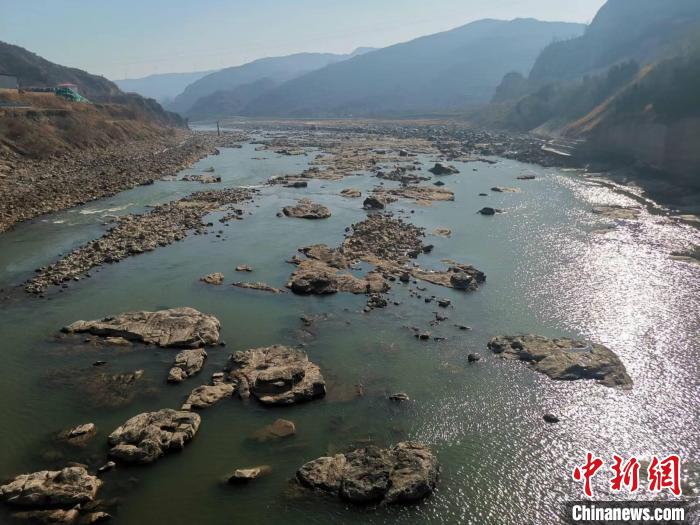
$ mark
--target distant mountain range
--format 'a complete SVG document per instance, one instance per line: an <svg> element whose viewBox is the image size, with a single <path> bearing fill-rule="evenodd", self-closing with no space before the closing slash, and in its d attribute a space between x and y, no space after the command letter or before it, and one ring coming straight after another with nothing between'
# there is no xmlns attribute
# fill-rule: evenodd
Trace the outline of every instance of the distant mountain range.
<svg viewBox="0 0 700 525"><path fill-rule="evenodd" d="M115 80L114 83L122 90L126 92L134 92L146 97L155 99L162 104L166 104L170 102L186 88L190 84L209 74L215 72L212 70L209 71L178 73L155 74L140 78Z"/></svg>
<svg viewBox="0 0 700 525"><path fill-rule="evenodd" d="M445 111L488 102L504 74L511 70L528 71L543 48L556 39L568 39L582 34L586 26L579 24L543 22L532 19L519 19L511 21L482 20L445 32L424 37L368 53L312 72L285 83L252 102L243 113L258 116L366 116Z"/></svg>
<svg viewBox="0 0 700 525"><path fill-rule="evenodd" d="M302 53L281 57L264 58L239 66L226 68L203 77L187 86L167 107L186 116L198 100L220 91L234 90L248 84L252 84L264 79L268 80L276 84L282 83L333 63L351 58L354 54L344 55L324 53ZM361 50L354 53L364 52Z"/></svg>
<svg viewBox="0 0 700 525"><path fill-rule="evenodd" d="M531 69L539 53L553 41L578 37L584 33L585 25L569 23L543 22L532 19L517 19L512 21L482 20L452 30L381 49L361 48L349 55L305 54L263 59L208 75L189 85L167 108L196 120L238 115L253 116L307 117L320 116L370 116L446 112L489 102L505 72L516 70L526 73Z"/></svg>

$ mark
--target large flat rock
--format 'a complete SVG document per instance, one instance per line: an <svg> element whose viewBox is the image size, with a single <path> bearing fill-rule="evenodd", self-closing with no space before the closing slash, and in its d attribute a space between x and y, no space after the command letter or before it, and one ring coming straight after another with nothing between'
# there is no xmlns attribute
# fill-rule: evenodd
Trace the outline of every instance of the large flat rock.
<svg viewBox="0 0 700 525"><path fill-rule="evenodd" d="M219 339L220 325L219 320L212 315L202 313L192 308L182 307L153 312L145 311L129 312L107 317L100 320L82 321L77 321L63 328L64 333L86 333L106 337L122 337L127 339L165 347L196 348L217 343Z"/></svg>
<svg viewBox="0 0 700 525"><path fill-rule="evenodd" d="M619 357L604 345L561 338L550 339L539 335L519 335L517 336L499 336L492 338L488 345L493 352L505 358L516 359L529 363L534 370L545 374L554 380L569 380L592 379L605 386L612 387L618 386L630 389L633 383Z"/></svg>
<svg viewBox="0 0 700 525"><path fill-rule="evenodd" d="M436 487L439 471L438 461L428 447L418 443L402 442L390 448L367 447L329 457L322 457L304 464L296 473L296 479L301 485L333 494L353 503L363 504L380 503L405 503L417 501L429 495Z"/></svg>
<svg viewBox="0 0 700 525"><path fill-rule="evenodd" d="M0 498L9 504L27 507L38 508L70 507L88 502L93 501L102 483L98 478L89 474L84 467L68 467L57 471L41 471L17 476L13 481L0 487Z"/></svg>
<svg viewBox="0 0 700 525"><path fill-rule="evenodd" d="M109 455L114 458L125 462L144 463L150 463L156 460L168 452L181 450L194 436L198 430L201 420L199 415L188 411L177 411L170 409L163 409L158 411L143 413L133 417L111 433L108 439L110 447Z"/></svg>

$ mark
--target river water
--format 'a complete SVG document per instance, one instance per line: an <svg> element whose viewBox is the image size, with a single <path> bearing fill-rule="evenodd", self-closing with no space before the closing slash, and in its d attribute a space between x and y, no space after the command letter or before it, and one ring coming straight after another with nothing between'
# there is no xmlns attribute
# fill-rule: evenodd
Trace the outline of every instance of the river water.
<svg viewBox="0 0 700 525"><path fill-rule="evenodd" d="M451 238L427 236L436 249L418 259L422 267L440 267L444 258L472 264L486 273L488 281L478 292L467 294L427 284L424 294L450 298L449 321L429 328L437 306L409 296L408 287L395 283L388 296L401 304L363 314L365 296L300 297L238 289L227 284L235 280L256 280L282 287L294 267L284 262L301 246L322 242L334 247L342 242L345 227L364 218L360 200L336 196L343 187L372 188L377 179L355 175L337 182L311 181L307 189L263 188L243 220L213 227L225 233L199 236L106 267L47 300L12 294L1 304L2 364L0 371L0 477L62 466L72 460L98 465L105 461L107 435L126 419L140 412L181 405L188 392L222 367L231 351L272 344L303 344L311 359L320 365L329 386L327 399L274 410L235 398L203 411L201 430L185 450L145 467L120 467L104 476L103 498L117 498L114 524L347 524L558 523L563 501L580 498L581 487L570 476L589 450L610 462L614 453L642 458L678 452L682 457L684 494L696 497L700 473L700 265L670 259L670 253L700 242L698 230L645 209L637 221L614 221L590 212L594 204L636 205L629 197L576 174L501 159L495 164L455 163L462 173L445 179L456 201L423 206L400 200L390 208L430 232L440 226L453 230ZM196 183L163 181L21 225L0 237L0 288L11 289L60 254L102 234L104 215L134 213L201 189L260 184L271 176L301 172L311 157L278 155L247 144L201 161L188 172L197 173L212 165L224 182L203 187ZM330 498L300 493L288 482L303 462L370 441L384 446L407 438L431 445L443 466L436 494L417 506L359 509ZM164 381L175 351L150 348L105 348L59 338L56 333L64 324L124 311L189 306L219 317L227 348L212 348L202 374L174 387ZM519 363L502 361L485 348L490 336L517 333L580 337L605 344L620 356L635 384L631 391L612 390L589 382L555 382ZM97 374L126 372L144 369L144 385L128 405L107 407L80 382ZM332 208L333 216L321 222L276 217L277 212L303 195ZM100 431L87 448L70 451L54 446L51 434L91 420ZM279 442L257 443L251 434L280 417L295 421L298 435ZM270 464L273 473L246 486L225 486L219 480L234 468ZM217 271L225 273L228 283L218 288L197 282L200 276ZM447 340L418 342L408 326L420 326ZM599 497L630 498L609 494L607 474L598 476L593 485ZM329 318L302 332L301 314L327 314ZM489 218L474 212L487 204L507 211ZM411 402L393 405L386 394L408 392ZM518 186L520 193L491 193L491 186ZM550 426L541 420L545 412L557 413L562 422ZM238 263L254 266L253 274L235 274ZM467 353L480 353L482 361L468 366ZM364 397L353 396L357 383L364 385ZM536 181L514 180L524 174L536 175ZM109 362L98 370L90 365L99 359ZM460 331L454 324L470 325L471 331Z"/></svg>

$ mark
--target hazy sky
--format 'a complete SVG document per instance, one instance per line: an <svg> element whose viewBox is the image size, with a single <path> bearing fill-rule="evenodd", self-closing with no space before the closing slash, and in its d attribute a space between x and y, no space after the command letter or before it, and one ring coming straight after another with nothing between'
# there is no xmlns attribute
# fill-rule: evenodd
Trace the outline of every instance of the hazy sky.
<svg viewBox="0 0 700 525"><path fill-rule="evenodd" d="M589 22L605 0L0 0L0 40L23 46L54 62L76 67L114 79L139 77L154 73L215 69L240 64L266 56L277 56L306 51L346 53L360 46L382 47L423 35L450 29L481 18L511 19L518 17L532 17L544 20Z"/></svg>

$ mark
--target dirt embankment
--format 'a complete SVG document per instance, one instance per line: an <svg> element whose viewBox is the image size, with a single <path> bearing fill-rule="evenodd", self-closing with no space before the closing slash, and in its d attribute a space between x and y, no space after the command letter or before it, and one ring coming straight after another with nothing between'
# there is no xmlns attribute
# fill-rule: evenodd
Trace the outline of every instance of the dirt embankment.
<svg viewBox="0 0 700 525"><path fill-rule="evenodd" d="M58 97L51 93L19 93L7 90L0 94L0 131L0 232L6 231L19 222L102 198L168 176L173 176L198 160L216 151L216 147L239 146L243 134L194 134L184 129L172 126L165 113L142 99L132 101L127 94L121 104L89 104L72 102Z"/></svg>

